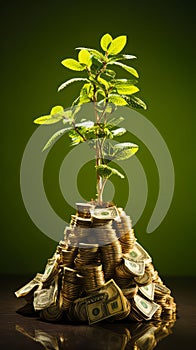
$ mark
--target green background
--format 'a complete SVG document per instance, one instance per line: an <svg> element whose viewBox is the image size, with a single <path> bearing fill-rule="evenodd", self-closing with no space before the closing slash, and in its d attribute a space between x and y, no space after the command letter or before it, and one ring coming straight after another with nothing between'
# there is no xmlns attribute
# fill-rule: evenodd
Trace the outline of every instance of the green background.
<svg viewBox="0 0 196 350"><path fill-rule="evenodd" d="M7 274L32 274L43 271L46 261L53 253L57 243L44 235L32 222L25 209L20 191L20 164L26 144L36 128L33 119L49 112L52 106L60 104L68 108L77 93L77 86L71 86L61 93L57 93L57 87L68 78L74 76L74 72L68 71L59 63L63 58L76 56L75 47L84 46L98 48L99 38L108 31L114 37L124 33L129 37L125 52L135 54L138 58L134 63L140 74L140 97L146 101L149 109L143 113L155 126L164 138L171 153L175 170L175 190L172 203L166 217L157 230L150 234L146 234L146 227L154 207L158 191L158 178L155 164L147 148L138 139L130 138L139 143L141 151L137 154L145 170L148 181L149 195L145 211L135 227L136 236L152 256L156 269L163 275L195 275L195 239L194 191L195 185L194 148L193 144L194 134L193 106L195 87L195 81L193 77L195 61L193 5L190 1L131 1L84 2L55 0L57 1L14 1L4 2L1 23L2 28L1 61L1 172L1 255L0 272ZM63 159L65 140L60 140L51 151L45 166L44 177L46 193L51 204L58 214L68 220L73 211L64 201L58 185L58 173L60 164ZM85 193L85 180L82 176L85 172L82 168L78 180L82 195ZM127 190L124 184L120 189L119 202L120 207Z"/></svg>

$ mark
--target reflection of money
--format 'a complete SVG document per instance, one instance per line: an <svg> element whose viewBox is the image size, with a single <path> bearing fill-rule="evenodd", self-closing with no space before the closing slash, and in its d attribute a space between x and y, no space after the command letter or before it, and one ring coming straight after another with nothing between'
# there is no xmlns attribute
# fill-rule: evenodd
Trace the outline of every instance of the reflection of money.
<svg viewBox="0 0 196 350"><path fill-rule="evenodd" d="M92 293L90 297L86 297L86 305L89 324L91 324L102 321L104 319L108 318L112 316L119 315L128 311L127 306L127 299L123 295L122 291L120 289L113 280L110 280L99 290L95 293Z"/></svg>
<svg viewBox="0 0 196 350"><path fill-rule="evenodd" d="M42 274L38 273L37 273L33 280L32 280L17 291L16 290L15 294L17 298L25 296L30 293L33 289L34 288L39 285L41 284L42 276Z"/></svg>
<svg viewBox="0 0 196 350"><path fill-rule="evenodd" d="M41 310L47 308L52 305L55 305L56 303L58 291L58 275L55 276L55 277L48 288L38 289L34 294L34 303L33 301L34 309L37 310Z"/></svg>
<svg viewBox="0 0 196 350"><path fill-rule="evenodd" d="M132 274L138 276L140 276L144 274L145 267L145 263L143 261L137 262L132 261L125 259L124 260L124 265L131 273Z"/></svg>
<svg viewBox="0 0 196 350"><path fill-rule="evenodd" d="M117 208L114 206L106 208L100 208L90 209L91 215L93 217L97 219L106 219L110 220L115 219L115 220L120 218L119 215Z"/></svg>
<svg viewBox="0 0 196 350"><path fill-rule="evenodd" d="M134 296L134 301L136 306L139 311L143 316L146 319L150 319L158 309L160 306L157 304L151 301L148 301L137 294L137 295Z"/></svg>
<svg viewBox="0 0 196 350"><path fill-rule="evenodd" d="M152 300L154 300L154 298L155 284L153 283L151 283L147 285L142 287L139 287L140 292L149 299Z"/></svg>
<svg viewBox="0 0 196 350"><path fill-rule="evenodd" d="M136 241L134 246L128 254L125 254L125 258L129 260L132 260L136 262L143 261L147 264L151 262L152 260L150 256L142 246L137 242Z"/></svg>

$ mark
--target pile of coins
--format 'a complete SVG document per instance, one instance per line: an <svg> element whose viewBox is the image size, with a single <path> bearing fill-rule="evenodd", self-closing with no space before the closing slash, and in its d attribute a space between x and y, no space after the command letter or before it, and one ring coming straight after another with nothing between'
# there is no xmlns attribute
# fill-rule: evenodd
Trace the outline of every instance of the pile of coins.
<svg viewBox="0 0 196 350"><path fill-rule="evenodd" d="M71 216L70 226L64 230L64 240L60 241L52 258L48 260L43 274L37 274L34 279L15 293L17 297L24 297L29 305L29 309L40 313L42 319L53 322L61 320L65 315L70 321L96 323L107 318L111 321L123 319L127 317L132 321L141 322L149 320L159 320L164 319L168 321L175 319L176 309L176 304L169 289L164 284L158 273L155 269L150 256L142 246L136 240L131 220L122 209L111 206L100 207L93 203L76 203L77 210L76 214Z"/></svg>
<svg viewBox="0 0 196 350"><path fill-rule="evenodd" d="M116 266L120 264L122 260L122 248L120 243L119 240L117 240L111 243L100 247L101 255L101 259L103 263L103 268L106 281L107 280L108 280L114 276Z"/></svg>
<svg viewBox="0 0 196 350"><path fill-rule="evenodd" d="M77 271L68 267L63 267L62 274L62 278L61 293L63 300L63 308L64 310L68 309L70 305L75 299L79 297L81 291L80 286L80 277L77 273Z"/></svg>
<svg viewBox="0 0 196 350"><path fill-rule="evenodd" d="M79 271L87 265L90 265L94 263L98 263L99 259L99 253L98 251L99 247L97 244L93 244L79 243L79 246L78 253L74 261L74 265L77 270Z"/></svg>
<svg viewBox="0 0 196 350"><path fill-rule="evenodd" d="M95 263L91 265L82 266L84 267L81 269L80 270L81 275L84 277L83 282L83 288L86 292L88 294L98 288L99 288L105 284L104 274L103 272L102 265L99 263L95 264Z"/></svg>

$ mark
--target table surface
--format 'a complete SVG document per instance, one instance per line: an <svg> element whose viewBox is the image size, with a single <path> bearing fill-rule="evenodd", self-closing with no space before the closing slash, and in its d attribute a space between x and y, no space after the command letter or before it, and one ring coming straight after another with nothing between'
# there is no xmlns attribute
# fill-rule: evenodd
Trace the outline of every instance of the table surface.
<svg viewBox="0 0 196 350"><path fill-rule="evenodd" d="M187 349L191 350L196 348L196 297L196 278L192 277L169 277L162 278L164 282L171 290L177 304L178 313L176 321L171 325L158 323L153 325L148 322L137 324L123 321L114 323L104 322L91 326L84 324L80 325L66 324L56 324L44 322L37 317L22 316L16 312L20 307L24 305L24 301L15 297L14 291L30 280L31 276L1 276L1 290L0 298L1 302L0 317L0 349L4 350L26 349L30 350L35 349L59 350L63 349L76 350L86 349L97 350L150 350L154 349L159 350ZM156 333L156 337L151 335Z"/></svg>

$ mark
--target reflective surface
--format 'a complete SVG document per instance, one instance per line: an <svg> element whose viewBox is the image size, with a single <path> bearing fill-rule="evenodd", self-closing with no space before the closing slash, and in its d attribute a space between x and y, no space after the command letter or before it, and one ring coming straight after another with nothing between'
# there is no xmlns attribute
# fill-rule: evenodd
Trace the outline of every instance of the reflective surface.
<svg viewBox="0 0 196 350"><path fill-rule="evenodd" d="M196 302L195 304L196 279L190 278L167 278L163 279L170 288L177 302L178 312L178 316L176 321L152 322L148 322L140 324L123 322L113 323L106 322L95 325L97 326L79 325L73 325L69 323L59 324L55 324L43 322L37 317L25 317L15 312L24 305L24 301L16 299L13 292L26 281L27 276L19 277L1 278L2 285L1 290L1 318L0 323L1 327L0 346L1 349L40 349L57 350L66 349L119 350L126 350L130 349L139 350L183 349L195 349L194 343L196 331Z"/></svg>

